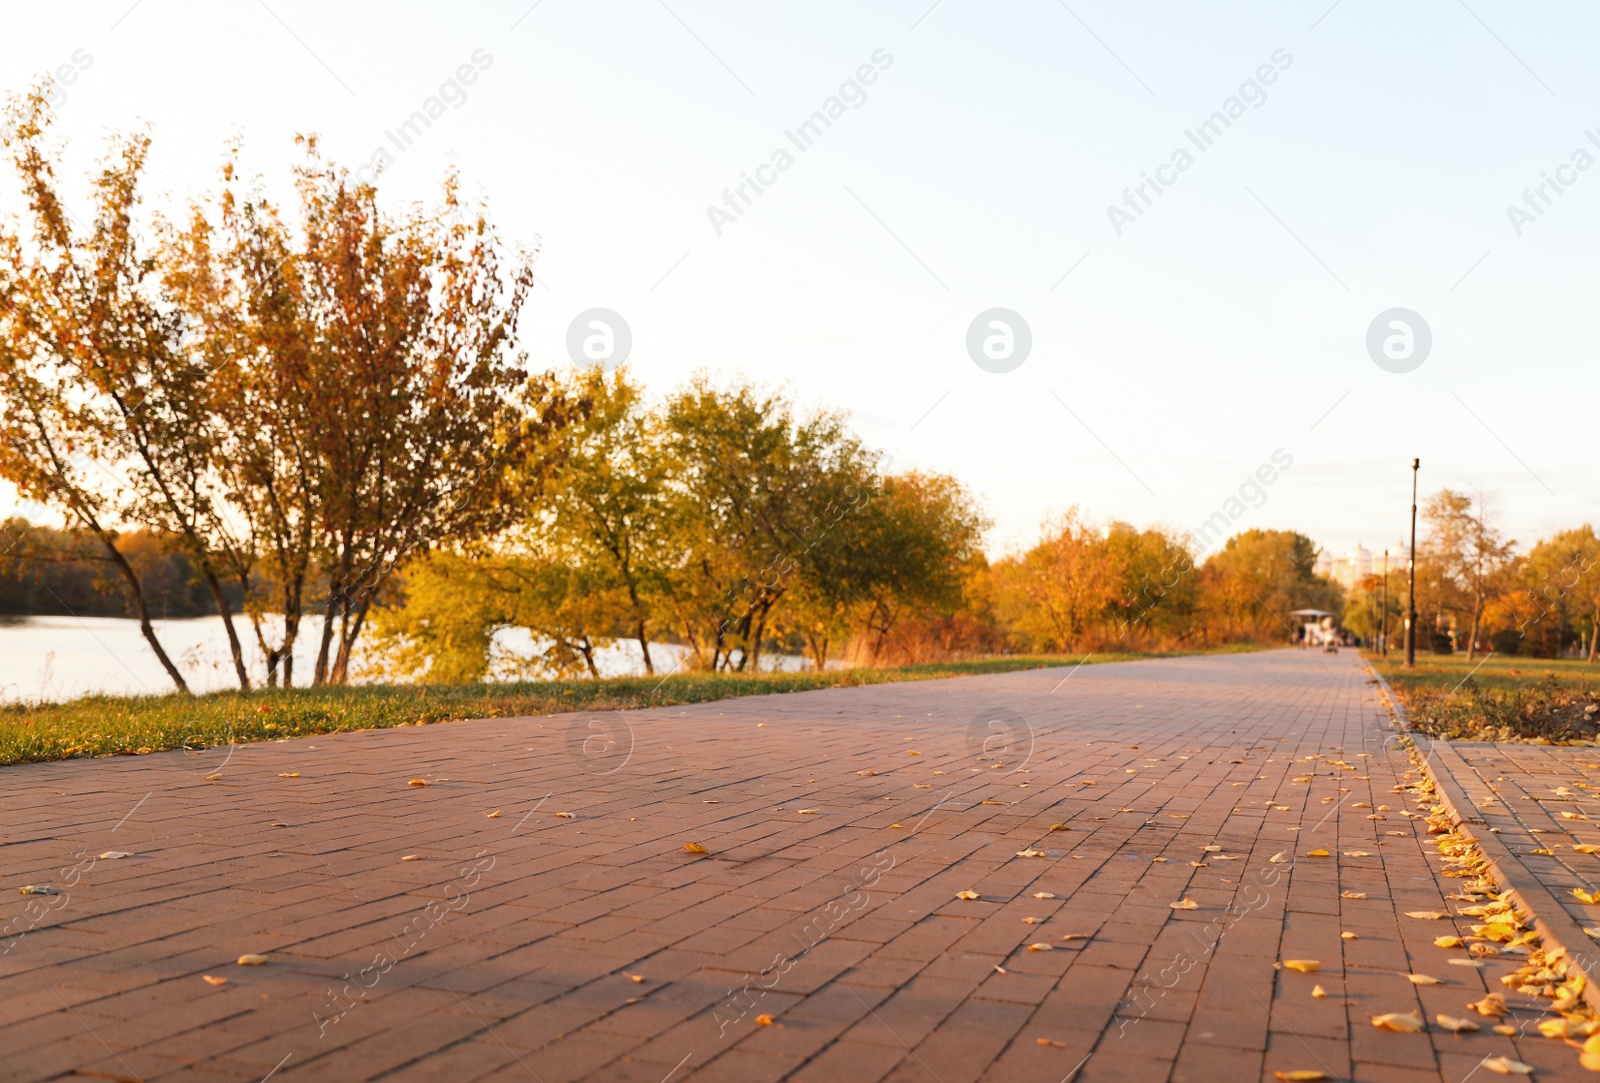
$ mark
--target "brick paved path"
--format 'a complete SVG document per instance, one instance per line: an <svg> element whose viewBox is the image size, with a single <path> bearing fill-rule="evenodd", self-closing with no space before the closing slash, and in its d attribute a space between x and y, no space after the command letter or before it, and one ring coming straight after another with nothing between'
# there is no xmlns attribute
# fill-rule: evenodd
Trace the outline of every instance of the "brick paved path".
<svg viewBox="0 0 1600 1083"><path fill-rule="evenodd" d="M1600 749L1452 741L1435 753L1435 762L1452 773L1484 826L1494 831L1523 868L1543 886L1579 927L1600 928L1600 905L1582 903L1572 893L1573 889L1600 891L1600 854L1574 850L1574 845L1600 846L1600 824L1590 816L1600 817Z"/></svg>
<svg viewBox="0 0 1600 1083"><path fill-rule="evenodd" d="M937 1081L1247 1080L1319 1067L1337 1078L1462 1081L1489 1054L1514 1054L1554 1079L1576 1070L1572 1051L1541 1038L1377 1032L1368 1014L1419 1009L1462 1016L1500 972L1453 965L1431 941L1452 923L1404 918L1402 911L1447 909L1448 881L1395 785L1407 766L1355 657L1276 651L836 690L613 715L455 723L222 749L4 769L0 953L0 1079L287 1080L676 1080ZM1321 960L1316 975L1274 968L1282 958ZM1419 988L1404 976L1414 968L1445 981ZM55 886L59 895L17 896L22 884ZM241 953L267 953L266 966L235 965Z"/></svg>

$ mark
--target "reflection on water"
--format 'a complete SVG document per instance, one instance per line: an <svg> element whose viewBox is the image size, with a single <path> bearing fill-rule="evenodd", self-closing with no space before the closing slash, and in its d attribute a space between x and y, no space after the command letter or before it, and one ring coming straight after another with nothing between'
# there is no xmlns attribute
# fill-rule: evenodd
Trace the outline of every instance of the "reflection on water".
<svg viewBox="0 0 1600 1083"><path fill-rule="evenodd" d="M60 701L92 694L166 694L175 688L132 619L58 616L0 617L0 701ZM153 621L159 640L194 692L206 692L238 687L221 617ZM505 629L496 634L492 650L494 679L534 676L528 664L542 646L524 629ZM644 673L638 643L620 640L596 651L596 665L603 676L624 676ZM319 619L305 622L294 653L297 684L309 683L319 642ZM236 621L253 682L265 682L265 666L248 621ZM687 647L652 642L651 655L658 674L670 673L684 664ZM762 658L762 669L797 670L807 666L801 657L768 655ZM359 648L353 669L359 672L362 660ZM269 618L269 641L278 635Z"/></svg>

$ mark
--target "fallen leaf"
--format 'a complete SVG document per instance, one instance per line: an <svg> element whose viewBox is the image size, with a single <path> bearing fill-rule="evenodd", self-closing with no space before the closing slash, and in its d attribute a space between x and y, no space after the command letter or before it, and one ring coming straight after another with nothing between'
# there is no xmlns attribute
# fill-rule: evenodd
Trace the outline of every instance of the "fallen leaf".
<svg viewBox="0 0 1600 1083"><path fill-rule="evenodd" d="M1213 853L1218 853L1223 850L1223 846L1214 844L1203 846L1202 848L1204 852Z"/></svg>
<svg viewBox="0 0 1600 1083"><path fill-rule="evenodd" d="M1443 1014L1436 1014L1433 1021L1442 1028L1453 1033L1474 1032L1480 1030L1479 1025L1471 1020L1451 1017Z"/></svg>
<svg viewBox="0 0 1600 1083"><path fill-rule="evenodd" d="M1048 1046L1060 1048L1066 1048L1066 1043L1046 1038L1041 1037L1036 1039L1036 1044L1044 1046Z"/></svg>
<svg viewBox="0 0 1600 1083"><path fill-rule="evenodd" d="M1329 850L1323 849L1315 849L1307 852L1306 856L1316 858L1325 858L1330 856Z"/></svg>
<svg viewBox="0 0 1600 1083"><path fill-rule="evenodd" d="M222 778L222 775L219 773L215 773L210 775L204 776L204 780L218 780Z"/></svg>
<svg viewBox="0 0 1600 1083"><path fill-rule="evenodd" d="M1055 832L1064 832L1072 830L1067 824L1061 823L1051 824L1050 831Z"/></svg>
<svg viewBox="0 0 1600 1083"><path fill-rule="evenodd" d="M709 854L710 852L706 847L698 843L691 842L685 844L683 848L684 852L692 854Z"/></svg>
<svg viewBox="0 0 1600 1083"><path fill-rule="evenodd" d="M127 858L133 856L132 852L116 851L108 851L98 855L98 859L105 860L114 860Z"/></svg>
<svg viewBox="0 0 1600 1083"><path fill-rule="evenodd" d="M1365 892L1341 891L1341 898L1357 900L1364 900L1369 898L1369 894Z"/></svg>
<svg viewBox="0 0 1600 1083"><path fill-rule="evenodd" d="M1441 980L1423 974L1412 973L1407 975L1408 979L1415 985L1438 985L1445 983Z"/></svg>
<svg viewBox="0 0 1600 1083"><path fill-rule="evenodd" d="M981 897L979 893L969 890L964 890L954 895L957 899L970 901L979 899Z"/></svg>
<svg viewBox="0 0 1600 1083"><path fill-rule="evenodd" d="M402 856L400 860L405 861L418 861L423 859L422 855L413 854Z"/></svg>
<svg viewBox="0 0 1600 1083"><path fill-rule="evenodd" d="M1057 897L1055 893L1045 892L1042 891L1034 893L1032 897L1036 899L1053 899Z"/></svg>
<svg viewBox="0 0 1600 1083"><path fill-rule="evenodd" d="M1453 936L1440 936L1435 939L1434 943L1435 947L1446 948L1462 947L1464 943L1459 937Z"/></svg>
<svg viewBox="0 0 1600 1083"><path fill-rule="evenodd" d="M290 772L288 773L279 773L278 777L283 778L296 778L300 777L300 772Z"/></svg>
<svg viewBox="0 0 1600 1083"><path fill-rule="evenodd" d="M1170 908L1176 910L1198 910L1199 904L1185 896L1181 901L1169 903Z"/></svg>
<svg viewBox="0 0 1600 1083"><path fill-rule="evenodd" d="M1482 1066L1496 1073L1506 1075L1531 1075L1534 1070L1532 1066L1508 1056L1488 1057L1482 1061Z"/></svg>
<svg viewBox="0 0 1600 1083"><path fill-rule="evenodd" d="M485 814L487 818L501 818L501 810L495 810Z"/></svg>
<svg viewBox="0 0 1600 1083"><path fill-rule="evenodd" d="M624 976L636 983L641 983L645 981L644 977L640 975L637 975L624 972Z"/></svg>
<svg viewBox="0 0 1600 1083"><path fill-rule="evenodd" d="M1469 1003L1465 1006L1481 1015L1497 1018L1503 1018L1509 1014L1509 1009L1503 995L1499 993L1488 993L1482 1000Z"/></svg>
<svg viewBox="0 0 1600 1083"><path fill-rule="evenodd" d="M1415 1012L1407 1013L1394 1012L1371 1017L1371 1023L1375 1028L1402 1033L1414 1033L1422 1031L1425 1025L1419 1014Z"/></svg>
<svg viewBox="0 0 1600 1083"><path fill-rule="evenodd" d="M1060 938L1065 941L1086 940L1091 938L1091 934L1062 934L1064 935Z"/></svg>
<svg viewBox="0 0 1600 1083"><path fill-rule="evenodd" d="M1294 970L1299 972L1308 973L1314 972L1320 969L1320 961L1316 960L1286 960L1282 963L1285 968Z"/></svg>
<svg viewBox="0 0 1600 1083"><path fill-rule="evenodd" d="M1424 920L1441 920L1449 917L1449 913L1433 911L1415 911L1411 912L1406 912L1406 916Z"/></svg>
<svg viewBox="0 0 1600 1083"><path fill-rule="evenodd" d="M237 960L237 965L246 966L252 966L265 965L268 961L268 956L259 954L246 954L240 956Z"/></svg>
<svg viewBox="0 0 1600 1083"><path fill-rule="evenodd" d="M1291 1070L1287 1071L1275 1071L1274 1078L1285 1083L1312 1083L1334 1079L1327 1072L1319 1070Z"/></svg>
<svg viewBox="0 0 1600 1083"><path fill-rule="evenodd" d="M1311 995L1315 997L1319 1000L1328 995L1328 991L1319 985L1313 985L1311 988Z"/></svg>
<svg viewBox="0 0 1600 1083"><path fill-rule="evenodd" d="M919 756L922 754L915 750L908 750L908 755Z"/></svg>
<svg viewBox="0 0 1600 1083"><path fill-rule="evenodd" d="M1024 858L1033 858L1046 856L1045 851L1029 849L1029 850L1020 851L1016 852L1016 856Z"/></svg>
<svg viewBox="0 0 1600 1083"><path fill-rule="evenodd" d="M557 818L571 819L575 819L575 814L568 812L558 812L554 814Z"/></svg>
<svg viewBox="0 0 1600 1083"><path fill-rule="evenodd" d="M1279 852L1268 859L1269 863L1283 863L1288 860L1286 857L1284 852Z"/></svg>
<svg viewBox="0 0 1600 1083"><path fill-rule="evenodd" d="M1600 893L1576 888L1571 892L1579 901L1589 904L1600 903Z"/></svg>
<svg viewBox="0 0 1600 1083"><path fill-rule="evenodd" d="M755 1021L758 1026L771 1026L775 1024L772 1016L765 1014L761 1014L756 1017Z"/></svg>
<svg viewBox="0 0 1600 1083"><path fill-rule="evenodd" d="M19 894L30 895L58 895L63 893L58 888L47 886L26 885L18 889Z"/></svg>
<svg viewBox="0 0 1600 1083"><path fill-rule="evenodd" d="M1371 854L1366 851L1355 850L1343 852L1343 856L1357 858L1371 856Z"/></svg>
<svg viewBox="0 0 1600 1083"><path fill-rule="evenodd" d="M796 811L800 815L807 815L816 814L819 810L815 808L809 809L800 809Z"/></svg>
<svg viewBox="0 0 1600 1083"><path fill-rule="evenodd" d="M1049 951L1054 950L1054 946L1048 943L1041 942L1028 945L1028 951Z"/></svg>
<svg viewBox="0 0 1600 1083"><path fill-rule="evenodd" d="M415 778L408 781L408 786L415 787L425 787L429 785L427 781Z"/></svg>
<svg viewBox="0 0 1600 1083"><path fill-rule="evenodd" d="M1351 940L1359 938L1357 934L1347 931L1342 931L1340 935L1342 939Z"/></svg>
<svg viewBox="0 0 1600 1083"><path fill-rule="evenodd" d="M1507 1036L1514 1036L1518 1034L1517 1027L1501 1024L1496 1025L1491 1028L1495 1033Z"/></svg>

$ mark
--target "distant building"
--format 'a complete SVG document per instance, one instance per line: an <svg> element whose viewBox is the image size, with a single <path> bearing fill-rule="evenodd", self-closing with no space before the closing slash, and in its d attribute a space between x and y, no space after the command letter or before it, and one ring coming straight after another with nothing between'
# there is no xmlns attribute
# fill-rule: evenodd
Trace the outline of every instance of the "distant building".
<svg viewBox="0 0 1600 1083"><path fill-rule="evenodd" d="M1376 555L1359 543L1342 556L1334 556L1324 548L1319 550L1314 567L1315 574L1333 580L1348 590L1353 588L1363 579L1370 575L1383 575L1385 559L1382 554ZM1405 564L1403 550L1391 547L1387 560L1388 571L1393 572L1404 569Z"/></svg>

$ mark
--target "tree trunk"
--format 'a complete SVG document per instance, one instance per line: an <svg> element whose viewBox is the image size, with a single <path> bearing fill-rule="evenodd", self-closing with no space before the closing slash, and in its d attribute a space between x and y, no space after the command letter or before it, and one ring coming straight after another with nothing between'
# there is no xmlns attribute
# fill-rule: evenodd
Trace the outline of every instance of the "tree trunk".
<svg viewBox="0 0 1600 1083"><path fill-rule="evenodd" d="M313 675L313 685L318 686L324 685L327 681L335 615L340 606L340 602L335 593L331 591L325 607L319 647Z"/></svg>
<svg viewBox="0 0 1600 1083"><path fill-rule="evenodd" d="M1593 617L1587 660L1590 665L1596 661L1597 653L1597 648L1600 648L1600 605L1597 605Z"/></svg>
<svg viewBox="0 0 1600 1083"><path fill-rule="evenodd" d="M240 641L234 624L232 611L224 593L220 582L207 561L203 559L199 561L202 574L212 595L215 606L224 623L233 662L241 690L249 691L250 683Z"/></svg>
<svg viewBox="0 0 1600 1083"><path fill-rule="evenodd" d="M653 676L655 672L650 652L645 622L641 617L636 624L635 635L640 646L643 662L647 675Z"/></svg>
<svg viewBox="0 0 1600 1083"><path fill-rule="evenodd" d="M125 578L137 611L141 633L176 686L179 692L187 695L192 694L183 677L161 645L154 632L142 585L136 572L126 558L115 546L111 538L103 532L98 533L114 563Z"/></svg>

